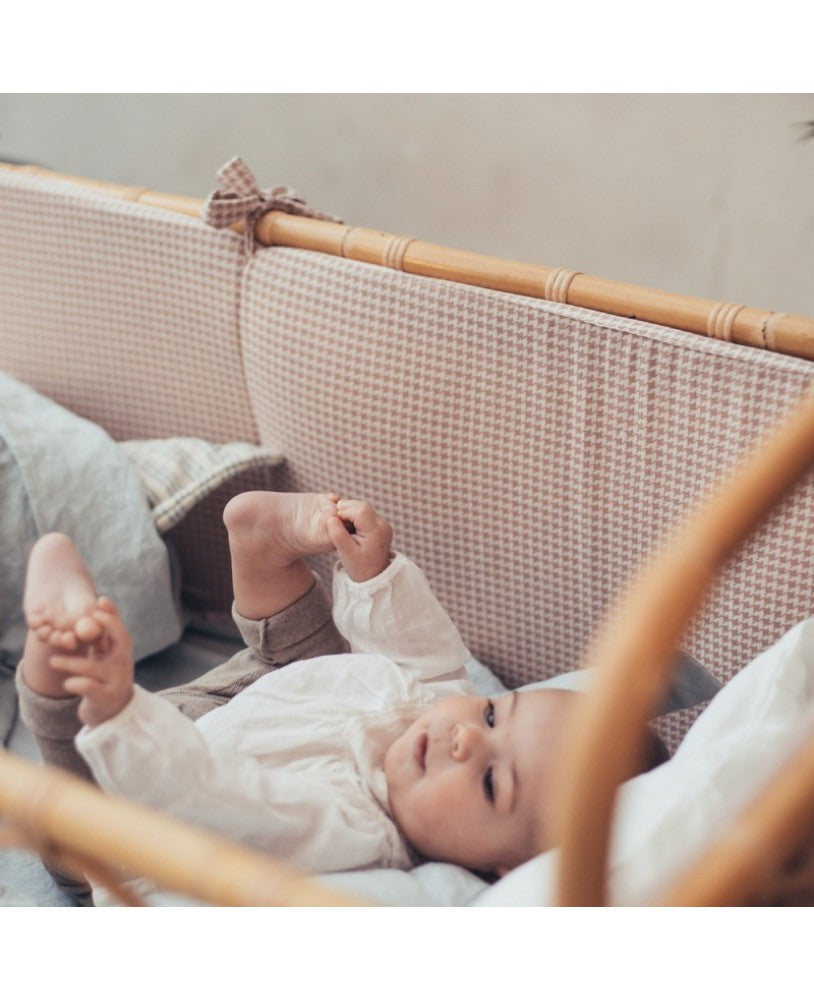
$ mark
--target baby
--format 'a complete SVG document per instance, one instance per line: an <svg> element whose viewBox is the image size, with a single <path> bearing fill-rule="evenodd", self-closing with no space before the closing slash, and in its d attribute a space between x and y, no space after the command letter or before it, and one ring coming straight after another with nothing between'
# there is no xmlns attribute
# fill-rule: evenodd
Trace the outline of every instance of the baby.
<svg viewBox="0 0 814 1000"><path fill-rule="evenodd" d="M108 791L128 796L320 872L379 867L409 868L423 859L453 862L483 874L501 875L550 846L546 805L560 747L578 696L562 690L515 692L493 698L477 696L464 667L469 652L420 571L406 556L391 551L392 527L367 503L325 494L247 493L232 498L224 512L232 564L235 620L248 647L192 684L151 695L135 684L131 639L112 601L96 593L92 578L68 537L49 534L37 541L29 560L24 603L29 632L18 680L22 715L36 737L45 760L85 775ZM333 551L339 559L333 582L333 608L304 558Z"/></svg>

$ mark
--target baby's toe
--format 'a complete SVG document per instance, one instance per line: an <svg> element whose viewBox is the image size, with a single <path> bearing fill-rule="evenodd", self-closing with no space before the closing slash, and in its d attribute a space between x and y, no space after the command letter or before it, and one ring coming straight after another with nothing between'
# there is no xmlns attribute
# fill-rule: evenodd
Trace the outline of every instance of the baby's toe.
<svg viewBox="0 0 814 1000"><path fill-rule="evenodd" d="M40 641L44 642L48 642L53 631L53 627L50 623L44 622L36 626L35 624L29 623L30 627Z"/></svg>
<svg viewBox="0 0 814 1000"><path fill-rule="evenodd" d="M48 642L53 646L64 651L71 652L75 651L78 647L78 641L76 636L72 630L66 630L54 629L51 633Z"/></svg>

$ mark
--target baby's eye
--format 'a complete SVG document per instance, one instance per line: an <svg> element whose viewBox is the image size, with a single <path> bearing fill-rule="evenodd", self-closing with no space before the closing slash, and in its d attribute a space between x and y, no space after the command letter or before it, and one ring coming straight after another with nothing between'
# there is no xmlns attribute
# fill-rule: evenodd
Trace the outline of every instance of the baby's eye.
<svg viewBox="0 0 814 1000"><path fill-rule="evenodd" d="M495 724L495 707L493 702L489 699L484 715L485 721L490 728L493 728Z"/></svg>
<svg viewBox="0 0 814 1000"><path fill-rule="evenodd" d="M495 800L494 782L493 775L493 768L490 766L484 774L483 783L484 792L489 802L493 804Z"/></svg>

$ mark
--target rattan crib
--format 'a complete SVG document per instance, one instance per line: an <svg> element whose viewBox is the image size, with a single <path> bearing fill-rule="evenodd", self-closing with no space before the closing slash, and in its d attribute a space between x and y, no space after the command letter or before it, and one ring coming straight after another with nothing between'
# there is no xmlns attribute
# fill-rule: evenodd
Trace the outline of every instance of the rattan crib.
<svg viewBox="0 0 814 1000"><path fill-rule="evenodd" d="M405 547L424 567L474 653L512 685L561 672L582 661L601 665L601 678L575 730L561 794L559 901L568 905L604 902L604 868L615 789L628 776L646 722L667 686L674 648L688 645L722 682L791 623L811 613L814 483L802 479L814 460L814 405L806 392L814 369L814 320L620 285L564 269L506 262L300 214L305 206L239 189L226 195L221 232L201 223L199 201L8 166L0 179L3 230L1 367L123 438L182 434L279 444L287 458L275 484L282 489L321 488L340 479L348 492L383 497ZM4 754L0 758L0 809L20 839L111 884L118 869L143 875L177 892L219 904L351 904L284 865L133 805L110 800L84 783ZM657 903L737 903L777 893L784 862L807 842L814 801L813 749L808 745L733 832ZM219 515L228 492L214 494L171 534L184 568L184 602L199 611L225 610L230 580ZM654 550L659 553L586 652L587 641L624 579ZM665 719L662 733L675 746L698 712ZM528 538L503 538L500 528L520 510L530 527ZM714 496L665 549L660 543L707 494ZM727 479L723 476L779 420L781 428ZM788 492L792 492L744 547L747 535ZM700 599L733 552L712 599ZM501 538L501 567L494 566L494 538Z"/></svg>

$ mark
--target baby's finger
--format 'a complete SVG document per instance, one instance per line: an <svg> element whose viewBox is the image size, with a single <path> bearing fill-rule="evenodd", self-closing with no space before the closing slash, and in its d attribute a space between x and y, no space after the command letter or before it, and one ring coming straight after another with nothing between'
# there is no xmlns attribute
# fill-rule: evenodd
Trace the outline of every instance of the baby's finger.
<svg viewBox="0 0 814 1000"><path fill-rule="evenodd" d="M93 612L93 617L99 625L116 637L126 633L126 627L116 611L109 611L98 606Z"/></svg>
<svg viewBox="0 0 814 1000"><path fill-rule="evenodd" d="M348 500L341 500L337 505L337 511L342 519L350 521L358 532L362 533L373 528L379 522L378 514L369 502L352 499Z"/></svg>
<svg viewBox="0 0 814 1000"><path fill-rule="evenodd" d="M97 599L96 605L97 609L107 612L117 614L119 613L117 607L111 599L104 595L100 595Z"/></svg>
<svg viewBox="0 0 814 1000"><path fill-rule="evenodd" d="M63 682L63 689L70 694L78 696L100 699L106 694L104 687L95 680L90 678L77 676L71 676Z"/></svg>
<svg viewBox="0 0 814 1000"><path fill-rule="evenodd" d="M92 678L103 683L108 677L108 672L101 662L93 658L73 655L66 656L54 655L49 658L49 665L55 670L77 676Z"/></svg>
<svg viewBox="0 0 814 1000"><path fill-rule="evenodd" d="M117 611L108 611L97 607L93 615L98 624L102 626L103 635L108 639L111 645L124 648L128 648L131 641L130 633Z"/></svg>
<svg viewBox="0 0 814 1000"><path fill-rule="evenodd" d="M357 553L358 548L358 544L353 535L348 532L345 522L339 516L331 515L326 519L326 526L329 538L341 558L352 557Z"/></svg>

